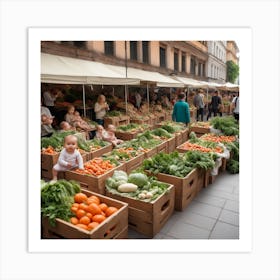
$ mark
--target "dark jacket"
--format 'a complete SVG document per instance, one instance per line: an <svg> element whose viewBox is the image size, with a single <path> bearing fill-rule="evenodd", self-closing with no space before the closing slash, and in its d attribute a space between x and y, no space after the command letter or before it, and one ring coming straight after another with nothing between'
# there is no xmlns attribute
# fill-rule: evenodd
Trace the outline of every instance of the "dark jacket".
<svg viewBox="0 0 280 280"><path fill-rule="evenodd" d="M218 109L219 104L221 104L221 100L219 96L213 95L215 96L212 96L211 102L211 106L213 110Z"/></svg>

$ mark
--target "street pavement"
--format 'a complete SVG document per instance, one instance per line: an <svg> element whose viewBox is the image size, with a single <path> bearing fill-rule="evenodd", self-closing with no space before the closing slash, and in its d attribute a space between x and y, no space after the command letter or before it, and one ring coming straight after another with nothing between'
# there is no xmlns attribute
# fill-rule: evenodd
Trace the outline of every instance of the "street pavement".
<svg viewBox="0 0 280 280"><path fill-rule="evenodd" d="M226 171L217 177L215 181L206 188L203 188L190 204L181 212L175 211L158 234L153 239L239 239L239 174L230 174ZM128 234L128 239L142 239L147 237L133 230L129 229Z"/></svg>

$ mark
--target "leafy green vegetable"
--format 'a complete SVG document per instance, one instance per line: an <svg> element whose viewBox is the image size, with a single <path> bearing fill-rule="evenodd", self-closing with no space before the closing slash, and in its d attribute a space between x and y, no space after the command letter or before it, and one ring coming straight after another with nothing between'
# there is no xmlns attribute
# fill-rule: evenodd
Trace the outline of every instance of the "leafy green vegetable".
<svg viewBox="0 0 280 280"><path fill-rule="evenodd" d="M233 160L235 159L230 159L228 162L226 167L228 171L232 174L240 173L239 172L239 161Z"/></svg>
<svg viewBox="0 0 280 280"><path fill-rule="evenodd" d="M218 129L222 131L222 133L228 136L233 135L239 135L239 126L237 121L232 116L229 116L225 117L215 117L211 119L210 124L216 129Z"/></svg>
<svg viewBox="0 0 280 280"><path fill-rule="evenodd" d="M142 187L148 183L148 178L145 174L141 173L131 173L128 178L128 182L131 183L132 183L140 187Z"/></svg>
<svg viewBox="0 0 280 280"><path fill-rule="evenodd" d="M63 180L59 180L55 182L50 182L42 184L41 181L41 212L44 217L48 217L51 225L55 227L55 219L60 218L67 221L74 215L71 211L71 205L74 201L74 195L81 191L80 186L77 182L71 180L69 181Z"/></svg>
<svg viewBox="0 0 280 280"><path fill-rule="evenodd" d="M152 129L152 134L157 136L162 137L171 138L172 136L172 134L171 134L164 129L162 128L158 128L153 130Z"/></svg>

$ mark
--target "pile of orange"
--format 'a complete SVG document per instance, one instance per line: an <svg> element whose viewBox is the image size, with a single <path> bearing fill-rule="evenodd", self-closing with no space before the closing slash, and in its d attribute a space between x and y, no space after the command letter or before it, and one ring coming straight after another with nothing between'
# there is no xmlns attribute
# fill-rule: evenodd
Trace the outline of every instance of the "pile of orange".
<svg viewBox="0 0 280 280"><path fill-rule="evenodd" d="M93 195L88 197L83 193L77 193L74 197L74 201L76 201L72 204L71 211L76 215L69 220L72 224L89 231L93 230L97 227L109 217L119 210L115 207L109 206L105 203L102 203L98 197Z"/></svg>

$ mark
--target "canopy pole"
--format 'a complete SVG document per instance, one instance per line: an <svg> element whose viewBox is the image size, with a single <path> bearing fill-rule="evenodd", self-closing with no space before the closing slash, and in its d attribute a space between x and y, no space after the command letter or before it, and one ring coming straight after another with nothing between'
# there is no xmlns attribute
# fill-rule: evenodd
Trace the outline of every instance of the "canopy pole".
<svg viewBox="0 0 280 280"><path fill-rule="evenodd" d="M149 109L149 101L150 103L149 98L149 86L147 82L147 98L148 108L148 112L150 112Z"/></svg>
<svg viewBox="0 0 280 280"><path fill-rule="evenodd" d="M208 98L208 92L209 86L207 86L207 98L206 96L207 108L207 109L209 113L209 109Z"/></svg>
<svg viewBox="0 0 280 280"><path fill-rule="evenodd" d="M83 105L84 113L84 117L86 117L86 109L85 96L85 87L83 83Z"/></svg>

